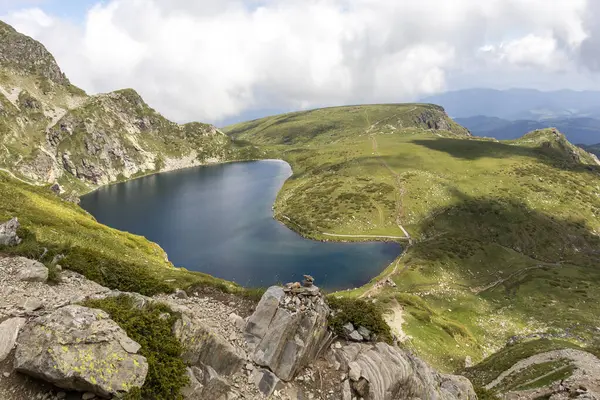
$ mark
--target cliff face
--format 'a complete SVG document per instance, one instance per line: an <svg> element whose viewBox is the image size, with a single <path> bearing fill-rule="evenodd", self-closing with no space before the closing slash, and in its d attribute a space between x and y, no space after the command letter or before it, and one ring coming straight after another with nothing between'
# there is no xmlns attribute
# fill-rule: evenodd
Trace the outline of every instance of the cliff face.
<svg viewBox="0 0 600 400"><path fill-rule="evenodd" d="M51 127L46 132L44 145L48 150L45 157L54 172L47 172L46 176L65 173L93 185L100 185L148 172L167 170L227 160L235 157L231 141L211 125L195 123L184 125L178 125L166 119L146 105L139 95L133 90L124 90L92 97L81 106L70 110Z"/></svg>
<svg viewBox="0 0 600 400"><path fill-rule="evenodd" d="M0 22L0 167L28 180L40 183L59 183L80 193L108 183L143 174L249 157L254 148L236 146L233 141L211 125L199 123L180 125L170 121L149 107L134 90L128 89L89 97L69 82L50 53L38 42L15 31L12 27Z"/></svg>

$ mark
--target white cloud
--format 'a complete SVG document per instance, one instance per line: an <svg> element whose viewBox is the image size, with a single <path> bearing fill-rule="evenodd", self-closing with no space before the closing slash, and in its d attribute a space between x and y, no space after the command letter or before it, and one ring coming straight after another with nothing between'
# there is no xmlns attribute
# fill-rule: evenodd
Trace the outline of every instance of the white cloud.
<svg viewBox="0 0 600 400"><path fill-rule="evenodd" d="M550 82L556 82L556 74L562 74L565 82L577 71L575 56L590 34L587 0L418 0L196 0L113 0L99 3L88 12L85 22L78 27L34 9L13 13L4 19L47 45L72 81L92 93L127 87L135 87L157 110L174 119L216 121L253 109L268 108L294 109L334 104L414 100L423 95L443 90L471 74L484 76L490 69L515 79L515 70L539 71Z"/></svg>
<svg viewBox="0 0 600 400"><path fill-rule="evenodd" d="M549 71L553 72L564 71L571 66L566 52L560 49L556 39L551 35L537 36L539 35L530 34L521 38L502 43L496 46L490 45L483 46L480 51L488 60L499 63L506 63L508 67L512 67L533 68L539 71Z"/></svg>

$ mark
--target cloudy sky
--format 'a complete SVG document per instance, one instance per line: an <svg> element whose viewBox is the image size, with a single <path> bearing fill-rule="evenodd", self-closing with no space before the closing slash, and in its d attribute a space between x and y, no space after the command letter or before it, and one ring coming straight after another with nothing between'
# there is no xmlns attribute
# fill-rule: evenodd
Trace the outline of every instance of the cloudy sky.
<svg viewBox="0 0 600 400"><path fill-rule="evenodd" d="M600 89L600 0L103 0L0 0L0 18L46 45L73 83L93 94L128 87L138 90L148 103L167 116L180 122L198 120L222 124L274 112L343 104L413 101L433 93L471 87L561 89Z"/></svg>

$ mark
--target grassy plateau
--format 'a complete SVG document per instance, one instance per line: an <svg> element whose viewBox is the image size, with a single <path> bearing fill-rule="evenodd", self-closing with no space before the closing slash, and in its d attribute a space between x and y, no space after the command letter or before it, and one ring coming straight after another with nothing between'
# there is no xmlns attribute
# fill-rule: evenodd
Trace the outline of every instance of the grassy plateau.
<svg viewBox="0 0 600 400"><path fill-rule="evenodd" d="M294 173L279 194L274 208L275 218L307 237L323 240L373 240L359 236L404 237L406 231L412 239L404 254L369 284L355 290L338 293L339 297L359 298L372 297L391 309L400 307L404 323L401 328L409 338L403 343L446 372L462 370L467 355L476 362L501 349L512 336L527 338L542 333L590 346L598 339L595 328L600 322L600 198L600 168L589 155L566 141L563 135L551 128L533 132L517 140L502 142L474 137L450 120L439 106L406 104L339 107L286 114L237 124L224 129L231 136L262 147L272 156L289 161ZM397 287L376 284L384 277L392 278Z"/></svg>

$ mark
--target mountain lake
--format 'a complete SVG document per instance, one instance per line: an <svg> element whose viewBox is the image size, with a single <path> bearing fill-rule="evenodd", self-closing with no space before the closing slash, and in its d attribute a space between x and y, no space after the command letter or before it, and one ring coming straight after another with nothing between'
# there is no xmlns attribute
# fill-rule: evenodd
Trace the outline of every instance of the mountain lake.
<svg viewBox="0 0 600 400"><path fill-rule="evenodd" d="M329 290L339 290L361 286L384 270L402 251L399 243L369 242L357 243L323 242L305 239L273 218L272 206L279 190L292 173L290 166L283 161L265 160L204 166L157 174L103 187L81 198L81 206L103 224L139 235L159 244L167 253L174 265L193 271L199 271L249 287L265 287L275 284L301 280L303 274L312 274L317 285Z"/></svg>

